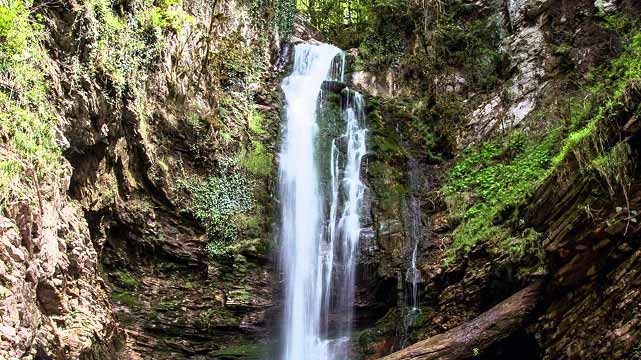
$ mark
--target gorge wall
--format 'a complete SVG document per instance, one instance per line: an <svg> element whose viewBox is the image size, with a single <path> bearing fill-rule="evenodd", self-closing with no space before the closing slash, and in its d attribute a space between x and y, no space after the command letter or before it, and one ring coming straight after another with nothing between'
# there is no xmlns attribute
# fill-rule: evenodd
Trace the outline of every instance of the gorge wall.
<svg viewBox="0 0 641 360"><path fill-rule="evenodd" d="M370 110L373 150L368 169L373 198L374 237L365 251L369 269L398 288L393 306L375 325L360 332L357 347L368 358L377 358L422 339L428 339L389 359L473 358L510 359L515 357L557 359L637 358L639 354L638 276L633 264L637 261L638 239L635 214L636 124L639 112L638 81L638 6L627 2L561 1L462 2L430 8L420 15L419 28L398 26L391 31L406 47L391 61L376 51L376 41L365 42L359 51L361 69L353 75L355 85L374 96ZM501 327L501 319L492 316L493 307L532 283L544 284L537 307L515 325ZM422 274L419 317L408 316L409 263L413 244L412 200L419 196L422 233L419 239L419 267ZM499 337L489 331L476 338L469 332L462 338L455 328L481 322L488 317L496 321L494 332L505 332ZM418 193L412 185L412 167L420 168ZM363 283L371 295L372 276ZM423 50L421 35L429 46Z"/></svg>
<svg viewBox="0 0 641 360"><path fill-rule="evenodd" d="M46 3L11 2L3 12L2 39L16 37L16 31L30 31L15 47L17 62L3 61L3 100L11 101L1 109L10 119L28 111L32 123L49 121L42 139L26 131L38 148L55 141L49 162L22 169L17 175L3 172L13 187L3 194L2 358L75 359L171 358L214 357L263 352L256 343L269 329L267 309L273 306L274 274L271 256L273 162L279 128L280 95L278 87L279 28L291 27L294 9L282 8L278 14L261 3L213 2L90 1ZM31 154L20 147L17 130L3 124L6 158L29 162ZM9 76L12 70L42 88L41 98L29 98L29 84ZM27 22L35 23L31 28L20 29ZM37 112L45 108L46 117Z"/></svg>
<svg viewBox="0 0 641 360"><path fill-rule="evenodd" d="M640 7L635 1L562 0L401 2L374 6L368 35L356 45L346 36L318 32L297 16L292 1L113 1L93 0L50 2L12 0L0 6L0 162L0 359L257 359L271 356L279 332L280 282L276 261L276 158L281 127L282 96L279 84L289 65L291 43L321 38L347 49L351 84L366 96L369 145L363 170L366 192L354 319L353 358L377 359L411 345L427 353L433 337L486 318L483 314L535 282L543 285L535 308L493 340L470 339L455 358L513 359L636 359L641 353L638 208L641 200L638 169L641 60ZM420 273L418 314L407 312L411 299L408 271L415 243Z"/></svg>

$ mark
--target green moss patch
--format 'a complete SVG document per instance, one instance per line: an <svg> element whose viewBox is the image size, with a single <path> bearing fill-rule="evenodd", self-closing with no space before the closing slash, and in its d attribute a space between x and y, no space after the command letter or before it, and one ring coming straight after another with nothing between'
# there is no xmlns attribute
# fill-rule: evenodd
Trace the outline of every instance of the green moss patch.
<svg viewBox="0 0 641 360"><path fill-rule="evenodd" d="M266 345L257 343L248 343L244 344L230 345L224 347L213 354L215 357L223 359L234 359L253 360L257 360L264 359L268 354L268 349Z"/></svg>
<svg viewBox="0 0 641 360"><path fill-rule="evenodd" d="M453 241L450 256L454 256L457 250L468 250L481 240L494 240L502 244L510 235L510 228L502 225L506 212L513 216L519 216L512 213L536 188L551 171L551 160L554 153L554 145L559 137L559 131L553 131L541 142L530 140L518 131L506 142L492 141L467 148L455 166L451 169L448 180L443 188L443 192L448 202L452 216L457 217L460 224L452 233Z"/></svg>
<svg viewBox="0 0 641 360"><path fill-rule="evenodd" d="M112 296L112 300L115 302L125 305L130 306L134 306L138 305L139 302L138 297L131 293L126 291L114 290L113 289Z"/></svg>

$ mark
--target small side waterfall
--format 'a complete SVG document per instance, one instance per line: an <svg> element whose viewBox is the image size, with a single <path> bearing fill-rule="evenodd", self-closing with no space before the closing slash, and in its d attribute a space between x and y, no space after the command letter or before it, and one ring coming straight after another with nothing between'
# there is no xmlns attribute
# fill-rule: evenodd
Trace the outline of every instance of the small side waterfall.
<svg viewBox="0 0 641 360"><path fill-rule="evenodd" d="M416 159L410 157L408 160L408 180L409 189L407 201L407 207L405 216L406 220L411 249L412 249L409 265L405 277L406 284L411 284L406 288L405 297L405 305L402 310L403 314L403 328L401 329L400 344L401 348L407 345L410 330L416 323L416 321L421 312L419 304L419 292L418 283L422 281L421 274L417 267L417 261L419 245L422 238L423 228L421 217L421 203L418 194L421 187L419 183L420 177Z"/></svg>
<svg viewBox="0 0 641 360"><path fill-rule="evenodd" d="M418 307L419 303L418 283L421 279L420 271L417 268L417 255L419 243L421 239L422 234L421 205L419 196L416 195L420 189L418 167L416 159L410 157L408 161L409 174L409 196L408 203L409 221L408 223L409 237L413 246L409 268L407 274L407 280L411 285L411 297L410 308L413 313L420 311Z"/></svg>
<svg viewBox="0 0 641 360"><path fill-rule="evenodd" d="M341 360L349 358L351 325L354 300L355 274L360 233L360 212L365 188L361 180L361 161L366 152L366 131L363 126L364 121L363 98L356 92L346 89L341 92L342 104L341 119L343 123L336 126L345 128L344 133L329 139L322 138L330 135L320 133L318 119L327 104L323 89L323 81L344 82L345 56L341 50L329 44L314 45L300 44L295 47L293 71L282 83L287 105L285 129L280 156L281 236L281 262L284 275L284 293L283 348L280 358L286 360ZM327 153L321 151L319 143L328 139L330 146ZM329 321L332 313L338 320ZM327 163L328 169L320 168Z"/></svg>

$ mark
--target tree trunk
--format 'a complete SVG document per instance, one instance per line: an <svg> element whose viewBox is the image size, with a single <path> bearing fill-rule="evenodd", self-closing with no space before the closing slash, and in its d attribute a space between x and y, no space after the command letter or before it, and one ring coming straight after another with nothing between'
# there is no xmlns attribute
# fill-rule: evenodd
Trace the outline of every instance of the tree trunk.
<svg viewBox="0 0 641 360"><path fill-rule="evenodd" d="M495 343L507 337L521 327L537 304L542 287L541 283L537 282L528 286L474 319L444 333L419 342L383 358L380 360L429 360L433 359L446 360L456 360L472 358L482 353Z"/></svg>

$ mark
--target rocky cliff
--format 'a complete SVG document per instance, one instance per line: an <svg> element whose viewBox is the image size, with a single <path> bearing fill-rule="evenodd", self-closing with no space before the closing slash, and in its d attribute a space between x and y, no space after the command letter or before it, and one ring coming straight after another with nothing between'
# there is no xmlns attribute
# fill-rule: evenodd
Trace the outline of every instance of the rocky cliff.
<svg viewBox="0 0 641 360"><path fill-rule="evenodd" d="M359 51L361 70L354 74L354 84L372 95L370 112L374 152L369 169L370 185L376 195L373 211L376 236L368 249L374 253L367 258L377 271L380 280L397 284L396 303L374 326L361 331L356 351L372 359L419 342L389 359L471 358L508 359L516 357L558 359L636 358L639 349L636 262L635 158L639 104L638 86L638 5L624 2L567 1L556 3L542 1L458 2L417 14L427 29L422 35L431 40L429 49L421 49L415 26L409 33L399 27L402 38L409 44L390 65L380 66L376 53ZM506 322L495 311L523 288L540 281L545 286L534 309L526 301L521 305L532 310L516 322ZM419 315L411 310L409 264L416 224L408 214L419 213L419 260L422 278ZM419 197L420 208L411 207L413 197ZM470 326L487 330L475 336Z"/></svg>
<svg viewBox="0 0 641 360"><path fill-rule="evenodd" d="M274 289L271 253L271 203L273 160L279 126L280 96L278 91L279 31L292 25L294 11L283 4L220 2L86 1L30 4L18 1L3 5L1 38L16 39L20 24L33 23L30 34L13 48L20 60L32 62L26 71L19 62L3 61L3 98L11 102L1 110L14 117L29 110L34 122L48 120L47 141L56 141L48 168L20 168L17 176L5 170L10 188L3 198L2 253L2 358L76 359L169 358L257 355L268 347L258 342L270 330L267 320ZM6 158L29 162L34 156L21 148L19 123L16 130L3 124ZM43 93L29 99L28 89L8 72L13 70L20 76L28 70L36 74ZM49 143L36 137L34 146L43 147ZM47 116L35 112L46 107Z"/></svg>
<svg viewBox="0 0 641 360"><path fill-rule="evenodd" d="M282 103L279 81L285 74L293 43L322 37L348 48L350 83L366 95L369 153L363 171L367 185L355 308L354 358L421 359L449 346L451 358L634 359L640 356L638 207L641 201L638 169L641 61L640 6L634 1L567 0L471 1L466 0L382 3L371 7L369 33L358 43L336 33L311 29L290 1L113 1L93 0L50 2L13 0L0 4L0 190L0 359L252 359L268 357L277 344L280 292L274 235L276 161ZM413 304L410 260L416 247L419 295Z"/></svg>

